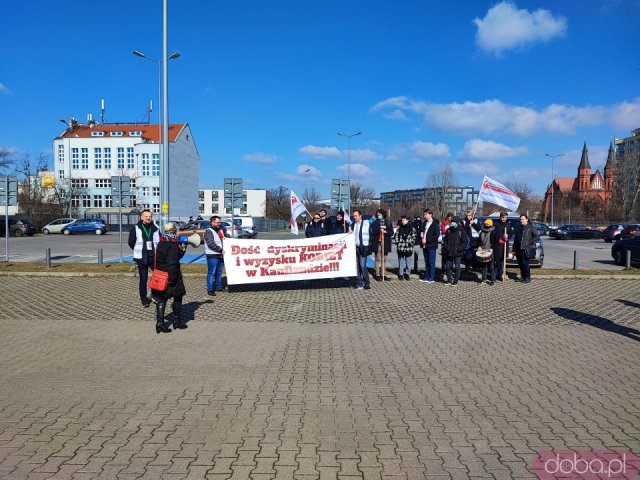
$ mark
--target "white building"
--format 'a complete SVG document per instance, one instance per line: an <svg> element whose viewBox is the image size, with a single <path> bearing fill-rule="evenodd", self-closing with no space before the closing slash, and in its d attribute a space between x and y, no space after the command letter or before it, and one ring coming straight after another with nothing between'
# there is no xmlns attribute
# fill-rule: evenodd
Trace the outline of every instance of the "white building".
<svg viewBox="0 0 640 480"><path fill-rule="evenodd" d="M81 212L88 208L99 209L112 207L111 188L111 177L120 175L131 176L132 190L132 204L142 208L148 208L156 213L160 212L160 125L142 124L79 124L73 121L70 127L53 141L55 181L70 186L72 207ZM199 157L189 124L169 124L169 175L170 189L168 202L171 218L186 217L194 214L198 209Z"/></svg>
<svg viewBox="0 0 640 480"><path fill-rule="evenodd" d="M199 207L198 211L199 215L206 219L213 215L217 215L221 217L229 216L233 213L230 208L224 209L224 190L215 190L201 189L199 192ZM247 215L253 217L266 217L266 190L243 190L243 204L242 208L236 208L234 214L237 215Z"/></svg>

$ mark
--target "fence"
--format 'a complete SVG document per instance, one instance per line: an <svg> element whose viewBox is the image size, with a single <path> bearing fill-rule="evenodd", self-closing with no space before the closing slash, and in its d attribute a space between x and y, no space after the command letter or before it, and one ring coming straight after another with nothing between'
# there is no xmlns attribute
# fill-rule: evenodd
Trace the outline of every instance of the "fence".
<svg viewBox="0 0 640 480"><path fill-rule="evenodd" d="M254 225L257 228L258 232L264 232L287 229L289 225L287 221L265 218L257 218L253 217Z"/></svg>

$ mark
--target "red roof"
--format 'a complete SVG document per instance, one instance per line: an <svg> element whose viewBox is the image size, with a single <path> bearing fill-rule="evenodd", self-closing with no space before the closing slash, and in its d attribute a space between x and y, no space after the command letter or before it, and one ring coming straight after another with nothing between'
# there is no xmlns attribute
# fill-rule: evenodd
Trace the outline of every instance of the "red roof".
<svg viewBox="0 0 640 480"><path fill-rule="evenodd" d="M129 138L137 138L128 136L130 131L138 131L142 132L141 137L150 142L159 143L159 126L151 124L96 124L91 127L88 125L80 124L75 126L72 131L67 130L57 138L92 138L92 132L101 131L103 132L123 132L123 136ZM170 124L168 130L169 140L174 143L177 137L186 125L186 123ZM95 137L100 138L108 137L110 136L106 133L104 137ZM111 138L119 138L117 137L110 137Z"/></svg>
<svg viewBox="0 0 640 480"><path fill-rule="evenodd" d="M555 180L556 185L558 185L558 189L562 192L571 192L573 189L575 178L566 178L556 177Z"/></svg>

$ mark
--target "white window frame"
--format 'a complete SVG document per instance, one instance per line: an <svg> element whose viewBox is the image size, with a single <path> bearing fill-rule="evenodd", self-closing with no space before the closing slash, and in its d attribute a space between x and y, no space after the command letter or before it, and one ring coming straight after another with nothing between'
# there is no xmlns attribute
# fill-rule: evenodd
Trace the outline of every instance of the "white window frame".
<svg viewBox="0 0 640 480"><path fill-rule="evenodd" d="M64 145L60 144L58 146L58 159L59 163L63 163L65 158L65 152Z"/></svg>
<svg viewBox="0 0 640 480"><path fill-rule="evenodd" d="M102 148L100 147L95 147L94 150L94 165L95 169L102 169Z"/></svg>
<svg viewBox="0 0 640 480"><path fill-rule="evenodd" d="M135 169L134 147L127 147L126 151L127 165L127 169Z"/></svg>
<svg viewBox="0 0 640 480"><path fill-rule="evenodd" d="M104 150L104 168L108 170L112 169L111 168L111 158L112 160L111 153L111 147L105 147Z"/></svg>
<svg viewBox="0 0 640 480"><path fill-rule="evenodd" d="M125 151L124 147L117 147L117 169L122 171L125 167Z"/></svg>
<svg viewBox="0 0 640 480"><path fill-rule="evenodd" d="M152 176L159 176L160 170L160 161L159 154L152 154L152 168L151 170Z"/></svg>
<svg viewBox="0 0 640 480"><path fill-rule="evenodd" d="M124 132L120 131L112 131L111 133L110 131L110 136L119 137L123 136L124 134Z"/></svg>
<svg viewBox="0 0 640 480"><path fill-rule="evenodd" d="M79 163L79 148L75 147L71 149L72 167L72 169L75 170L79 169L80 164Z"/></svg>

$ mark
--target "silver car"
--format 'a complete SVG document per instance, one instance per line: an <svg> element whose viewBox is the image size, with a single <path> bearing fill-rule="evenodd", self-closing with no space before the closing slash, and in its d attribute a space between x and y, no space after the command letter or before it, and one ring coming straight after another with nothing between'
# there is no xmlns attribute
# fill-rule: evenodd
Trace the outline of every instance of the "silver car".
<svg viewBox="0 0 640 480"><path fill-rule="evenodd" d="M46 234L57 233L62 233L62 230L68 225L69 225L77 220L73 218L61 218L53 221L46 225L42 229L42 233Z"/></svg>

